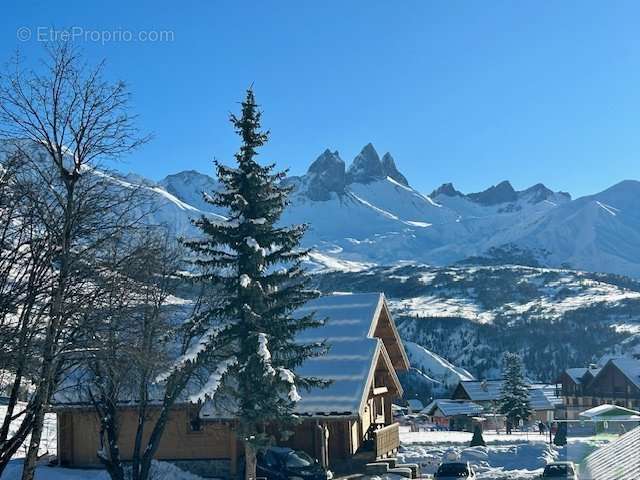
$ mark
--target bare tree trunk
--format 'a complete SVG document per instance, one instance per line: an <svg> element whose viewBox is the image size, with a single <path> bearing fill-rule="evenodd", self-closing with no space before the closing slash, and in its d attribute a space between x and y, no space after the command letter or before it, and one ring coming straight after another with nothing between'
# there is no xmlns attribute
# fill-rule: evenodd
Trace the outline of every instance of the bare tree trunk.
<svg viewBox="0 0 640 480"><path fill-rule="evenodd" d="M168 421L170 412L176 400L185 387L191 373L190 369L180 373L170 381L166 388L165 395L160 413L152 431L145 450L140 462L140 471L139 480L148 480L150 475L151 467L151 463L159 447L160 442Z"/></svg>
<svg viewBox="0 0 640 480"><path fill-rule="evenodd" d="M7 440L9 432L10 426L12 422L15 410L18 401L19 391L22 383L23 365L22 362L18 367L14 375L14 381L13 381L5 416L2 426L0 429L0 446L3 446Z"/></svg>
<svg viewBox="0 0 640 480"><path fill-rule="evenodd" d="M57 367L57 360L55 356L55 350L57 339L63 319L65 307L63 301L69 278L73 221L72 215L75 209L75 184L69 179L65 179L66 193L64 208L64 222L60 248L60 268L51 305L51 315L47 328L44 344L41 377L41 390L42 396L36 406L34 418L34 425L22 475L22 480L33 480L44 423L45 411L49 403L53 388L53 384Z"/></svg>
<svg viewBox="0 0 640 480"><path fill-rule="evenodd" d="M107 470L112 480L124 480L124 470L119 448L118 443L118 431L116 406L108 402L107 410L101 417L101 443L103 444L105 436L108 444L108 456L107 449L103 447L98 455L101 462Z"/></svg>
<svg viewBox="0 0 640 480"><path fill-rule="evenodd" d="M22 480L32 480L34 477L38 456L39 449L44 425L44 420L45 412L43 407L40 407L34 417L33 429L32 430L27 455L24 462L24 467L22 475Z"/></svg>
<svg viewBox="0 0 640 480"><path fill-rule="evenodd" d="M147 389L146 380L142 379L140 386L140 403L138 407L138 419L136 432L135 436L133 453L132 458L132 480L141 480L140 476L142 441L146 422L147 408Z"/></svg>

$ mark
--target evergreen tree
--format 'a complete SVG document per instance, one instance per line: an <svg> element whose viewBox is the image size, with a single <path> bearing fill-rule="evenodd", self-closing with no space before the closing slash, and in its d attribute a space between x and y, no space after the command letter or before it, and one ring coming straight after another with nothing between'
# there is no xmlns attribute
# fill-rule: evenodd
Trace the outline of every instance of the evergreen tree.
<svg viewBox="0 0 640 480"><path fill-rule="evenodd" d="M193 402L211 398L216 404L232 405L239 422L239 432L245 442L247 478L255 475L255 449L272 441L267 428L277 426L279 431L295 419L293 412L296 403L300 398L298 387L322 386L324 382L316 378L304 378L296 375L295 370L307 358L323 354L325 350L323 343L303 344L295 341L296 334L305 329L322 325L312 314L293 315L294 311L319 294L308 288L308 281L301 264L308 251L300 248L300 242L307 225L284 227L277 225L292 189L282 183L287 172L275 172L273 163L264 167L256 161L257 149L266 143L269 134L260 130L261 114L252 91L248 89L240 117L231 114L230 119L243 144L235 155L237 169L215 162L221 190L204 195L207 202L226 211L227 221L220 221L204 216L195 222L203 234L201 239L186 242L193 252L200 271L197 280L217 287L215 298L210 299L195 321L207 326L200 348L205 357L208 350L218 359L200 393L192 397Z"/></svg>
<svg viewBox="0 0 640 480"><path fill-rule="evenodd" d="M470 443L470 447L479 446L486 446L486 444L483 438L482 434L482 430L479 424L474 427L474 431L472 439Z"/></svg>
<svg viewBox="0 0 640 480"><path fill-rule="evenodd" d="M517 425L520 420L526 420L532 413L529 400L529 389L524 379L522 362L520 358L517 354L509 352L505 354L503 361L503 381L499 403L499 409L500 413L504 414L513 425Z"/></svg>
<svg viewBox="0 0 640 480"><path fill-rule="evenodd" d="M563 446L567 444L567 422L560 422L553 440L554 445L559 446Z"/></svg>

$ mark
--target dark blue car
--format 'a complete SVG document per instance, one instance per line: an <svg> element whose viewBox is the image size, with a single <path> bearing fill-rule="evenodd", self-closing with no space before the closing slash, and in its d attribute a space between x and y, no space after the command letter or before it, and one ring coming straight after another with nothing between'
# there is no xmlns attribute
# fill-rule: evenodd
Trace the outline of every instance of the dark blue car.
<svg viewBox="0 0 640 480"><path fill-rule="evenodd" d="M283 447L269 447L257 453L257 459L256 476L265 478L269 480L331 480L332 476L331 472L323 468L321 464L303 451L296 451L292 449Z"/></svg>

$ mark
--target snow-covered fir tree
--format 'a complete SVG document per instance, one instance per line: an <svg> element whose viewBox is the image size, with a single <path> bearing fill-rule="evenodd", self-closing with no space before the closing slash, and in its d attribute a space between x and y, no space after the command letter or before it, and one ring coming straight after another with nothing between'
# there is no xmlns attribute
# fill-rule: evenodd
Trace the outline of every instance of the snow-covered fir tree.
<svg viewBox="0 0 640 480"><path fill-rule="evenodd" d="M209 400L232 405L240 422L240 433L250 449L270 441L269 433L274 425L280 427L294 420L293 410L301 395L300 389L324 384L320 379L299 377L295 370L305 359L322 354L325 349L323 343L303 344L295 341L297 332L322 324L311 314L293 315L294 311L319 294L308 287L308 281L301 264L308 251L300 249L300 241L306 229L306 225L284 227L277 224L286 205L290 188L281 184L286 172L276 172L273 164L263 166L256 161L257 149L266 143L269 134L260 130L261 115L252 90L248 89L240 117L231 114L230 119L243 144L235 155L235 169L216 162L217 175L222 189L205 195L206 202L226 210L227 221L214 220L204 216L195 222L202 232L202 238L186 242L193 252L200 273L196 280L215 286L217 293L200 313L200 319L210 327L204 337L203 350L215 349L216 365L210 369L210 376L199 393L192 397L192 401ZM247 476L251 468L249 455L247 455Z"/></svg>
<svg viewBox="0 0 640 480"><path fill-rule="evenodd" d="M519 421L527 419L531 414L530 399L529 388L524 378L522 361L517 354L508 352L504 355L503 364L503 382L499 404L499 411L506 416L509 421L515 426Z"/></svg>

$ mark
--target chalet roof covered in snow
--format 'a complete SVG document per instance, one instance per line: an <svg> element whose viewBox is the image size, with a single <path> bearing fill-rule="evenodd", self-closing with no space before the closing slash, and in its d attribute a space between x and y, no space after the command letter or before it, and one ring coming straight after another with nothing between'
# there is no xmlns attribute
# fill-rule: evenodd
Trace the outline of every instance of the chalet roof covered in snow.
<svg viewBox="0 0 640 480"><path fill-rule="evenodd" d="M458 415L479 415L484 411L482 406L470 401L460 400L436 399L429 404L422 412L427 415L438 415L438 410L444 418Z"/></svg>
<svg viewBox="0 0 640 480"><path fill-rule="evenodd" d="M622 372L639 390L640 388L640 360L636 360L631 358L614 358L609 361Z"/></svg>
<svg viewBox="0 0 640 480"><path fill-rule="evenodd" d="M469 400L477 402L485 402L496 401L500 399L503 380L484 380L482 381L461 381L458 386L466 395ZM529 389L530 396L529 400L531 408L535 410L554 410L554 402L549 392L545 390L544 386L538 385L532 385Z"/></svg>
<svg viewBox="0 0 640 480"><path fill-rule="evenodd" d="M534 384L530 386L535 389L540 389L544 395L551 404L555 406L559 406L563 405L563 399L560 394L555 385L547 384Z"/></svg>
<svg viewBox="0 0 640 480"><path fill-rule="evenodd" d="M378 361L386 362L394 378L395 372L388 350L385 346L390 346L387 339L377 338L377 324L387 307L384 296L378 293L348 294L337 294L324 296L309 302L300 310L301 315L314 311L317 317L326 319L325 324L318 328L306 330L299 335L299 339L306 342L325 340L330 347L328 352L325 356L308 359L298 370L299 375L314 376L333 381L327 388L299 392L302 398L295 409L301 414L312 415L330 415L334 414L349 415L357 414L366 399ZM397 336L397 347L402 348L401 342ZM396 328L389 316L391 323L390 329Z"/></svg>
<svg viewBox="0 0 640 480"><path fill-rule="evenodd" d="M589 372L593 378L600 372L601 368L596 368L592 367L586 368L581 367L577 368L569 368L564 371L576 384L581 384L586 373Z"/></svg>
<svg viewBox="0 0 640 480"><path fill-rule="evenodd" d="M604 404L592 408L580 413L580 417L585 419L594 420L620 421L627 420L640 420L640 412L616 405L608 404Z"/></svg>
<svg viewBox="0 0 640 480"><path fill-rule="evenodd" d="M637 427L613 441L601 447L586 457L584 464L586 471L586 478L620 480L634 480L638 478L638 472L640 472L640 455L637 454L640 450L640 427Z"/></svg>
<svg viewBox="0 0 640 480"><path fill-rule="evenodd" d="M402 362L406 355L388 310L384 296L380 292L348 295L329 295L310 301L297 312L301 315L316 312L316 318L326 320L322 326L304 331L297 338L305 342L326 341L329 348L327 355L308 359L296 370L296 374L330 380L330 385L325 388L315 388L308 391L300 389L301 400L296 404L296 412L301 415L357 415L368 397L376 370L382 368L387 371L391 382L390 391L396 390L401 395L402 390L396 375L397 363L402 368L409 368ZM58 406L82 405L88 403L79 379L74 379L73 385L56 393L54 400ZM228 418L233 416L233 405L214 405L208 400L200 413L203 418ZM136 399L122 399L123 404L135 403ZM185 392L185 402L190 392ZM158 390L157 398L162 394Z"/></svg>

